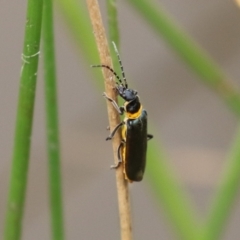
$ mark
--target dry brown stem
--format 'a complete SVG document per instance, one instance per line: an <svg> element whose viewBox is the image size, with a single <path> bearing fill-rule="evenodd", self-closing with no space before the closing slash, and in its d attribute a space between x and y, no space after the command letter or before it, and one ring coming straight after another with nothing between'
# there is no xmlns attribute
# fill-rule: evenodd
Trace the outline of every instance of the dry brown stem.
<svg viewBox="0 0 240 240"><path fill-rule="evenodd" d="M131 224L130 209L128 187L128 182L124 178L122 164L116 170L116 182L118 195L119 211L120 220L121 236L121 240L132 240L132 231ZM105 32L100 12L99 6L97 0L87 0L88 9L93 27L95 39L96 41L100 57L101 63L112 67L112 62L109 49ZM102 70L105 81L105 90L107 95L111 98L117 101L117 94L114 90L115 84L112 73L108 69L103 68ZM120 122L119 114L118 113L109 101L107 101L107 105L109 121L110 128L111 132ZM121 140L121 136L119 131L114 137L112 141L113 146L114 160L116 164L118 162L117 149Z"/></svg>

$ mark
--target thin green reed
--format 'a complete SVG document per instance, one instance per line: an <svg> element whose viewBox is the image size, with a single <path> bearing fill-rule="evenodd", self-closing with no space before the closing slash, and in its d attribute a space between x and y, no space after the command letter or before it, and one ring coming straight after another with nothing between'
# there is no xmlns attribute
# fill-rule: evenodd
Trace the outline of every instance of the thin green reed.
<svg viewBox="0 0 240 240"><path fill-rule="evenodd" d="M119 30L117 14L117 10L116 1L114 0L108 0L106 1L107 5L107 9L108 23L108 34L109 46L111 51L111 55L113 60L113 64L115 71L117 71L116 66L119 66L118 60L114 51L112 41L116 44L117 48L120 49L119 44L120 40L119 39Z"/></svg>
<svg viewBox="0 0 240 240"><path fill-rule="evenodd" d="M49 186L50 206L51 216L52 238L54 240L64 240L64 231L63 208L62 200L61 181L60 147L59 138L58 115L57 94L56 71L55 58L54 35L53 12L53 5L52 0L44 0L43 15L42 37L43 49L45 92L46 125L47 145L48 158L49 180Z"/></svg>
<svg viewBox="0 0 240 240"><path fill-rule="evenodd" d="M209 213L207 218L204 223L203 228L201 234L201 240L212 240L219 239L219 237L225 228L225 224L226 224L229 216L239 193L240 181L240 128L239 126L237 131L236 138L233 144L228 158L224 166L223 171L223 175L216 195L213 200L209 209Z"/></svg>
<svg viewBox="0 0 240 240"><path fill-rule="evenodd" d="M118 21L117 14L118 16L116 2L115 0L107 0L106 3L107 3L107 7L108 23L109 31L108 29L109 34L109 38L110 42L113 41L115 42L116 46L119 46L119 30Z"/></svg>
<svg viewBox="0 0 240 240"><path fill-rule="evenodd" d="M27 181L28 170L31 141L32 125L34 104L36 83L38 65L40 42L42 15L43 0L28 0L24 44L22 56L22 65L19 89L19 94L17 112L15 133L14 142L12 165L8 198L4 232L4 240L17 240L21 238L21 234L23 214Z"/></svg>

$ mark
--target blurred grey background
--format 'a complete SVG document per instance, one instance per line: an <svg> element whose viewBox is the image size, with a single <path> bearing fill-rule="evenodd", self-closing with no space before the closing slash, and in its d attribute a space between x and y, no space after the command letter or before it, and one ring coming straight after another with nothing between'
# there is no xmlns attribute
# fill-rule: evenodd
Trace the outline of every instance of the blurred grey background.
<svg viewBox="0 0 240 240"><path fill-rule="evenodd" d="M237 129L237 119L227 108L215 94L198 81L198 78L179 58L149 27L145 21L141 19L134 9L124 1L119 2L119 19L121 35L121 55L130 86L138 90L143 104L148 111L151 130L155 137L153 141L161 142L179 180L196 207L199 217L204 217L207 213L210 201L215 192L224 164ZM56 45L59 106L63 173L63 184L66 230L66 239L72 240L83 239L119 239L118 218L114 171L108 170L112 160L111 143L105 142L107 121L105 102L91 80L92 75L83 59L79 58L77 50L60 13L56 11ZM235 84L239 86L240 34L240 10L233 1L223 1L162 0L158 1L197 42L204 48L229 76ZM3 223L5 211L13 142L23 39L25 19L26 1L13 1L1 0L0 5L0 47L0 160L0 234L3 230ZM50 239L47 178L48 180L45 140L42 65L40 63L36 100L32 141L31 160L29 168L29 180L24 218L23 240L35 240ZM146 180L130 185L133 219L134 239L142 240L149 239L177 239L164 215L164 211L157 206ZM233 210L222 239L235 240L239 239L240 204L239 200ZM100 1L105 23L106 18L104 1Z"/></svg>

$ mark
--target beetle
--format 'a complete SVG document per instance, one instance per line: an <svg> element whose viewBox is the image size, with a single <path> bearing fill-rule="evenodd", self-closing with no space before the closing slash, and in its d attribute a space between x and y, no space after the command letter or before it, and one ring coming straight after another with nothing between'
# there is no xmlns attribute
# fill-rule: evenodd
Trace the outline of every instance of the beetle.
<svg viewBox="0 0 240 240"><path fill-rule="evenodd" d="M112 165L111 168L117 168L122 162L124 175L126 180L130 182L137 181L141 181L143 177L145 169L146 163L147 141L154 137L152 135L147 133L147 112L143 108L137 91L132 89L128 88L128 84L125 75L123 67L118 50L114 42L112 42L116 53L121 70L122 76L122 80L118 75L112 68L108 66L103 64L97 65L92 65L92 67L97 67L106 68L112 72L117 79L115 88L122 99L126 100L125 101L123 106L120 106L104 92L103 95L114 107L120 115L126 114L124 120L114 128L114 129L106 139L107 140L111 140L114 136L118 129L122 128L122 139L117 151L118 155L118 162L116 165Z"/></svg>

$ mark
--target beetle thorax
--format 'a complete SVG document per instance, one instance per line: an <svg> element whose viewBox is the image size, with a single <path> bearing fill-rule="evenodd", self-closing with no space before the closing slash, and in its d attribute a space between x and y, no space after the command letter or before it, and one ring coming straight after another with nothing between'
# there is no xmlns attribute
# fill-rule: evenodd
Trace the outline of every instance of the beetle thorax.
<svg viewBox="0 0 240 240"><path fill-rule="evenodd" d="M135 113L139 112L140 108L141 108L141 104L139 100L139 97L137 96L136 95L134 99L130 101L126 101L124 104L124 107L126 112L131 114L135 114Z"/></svg>

